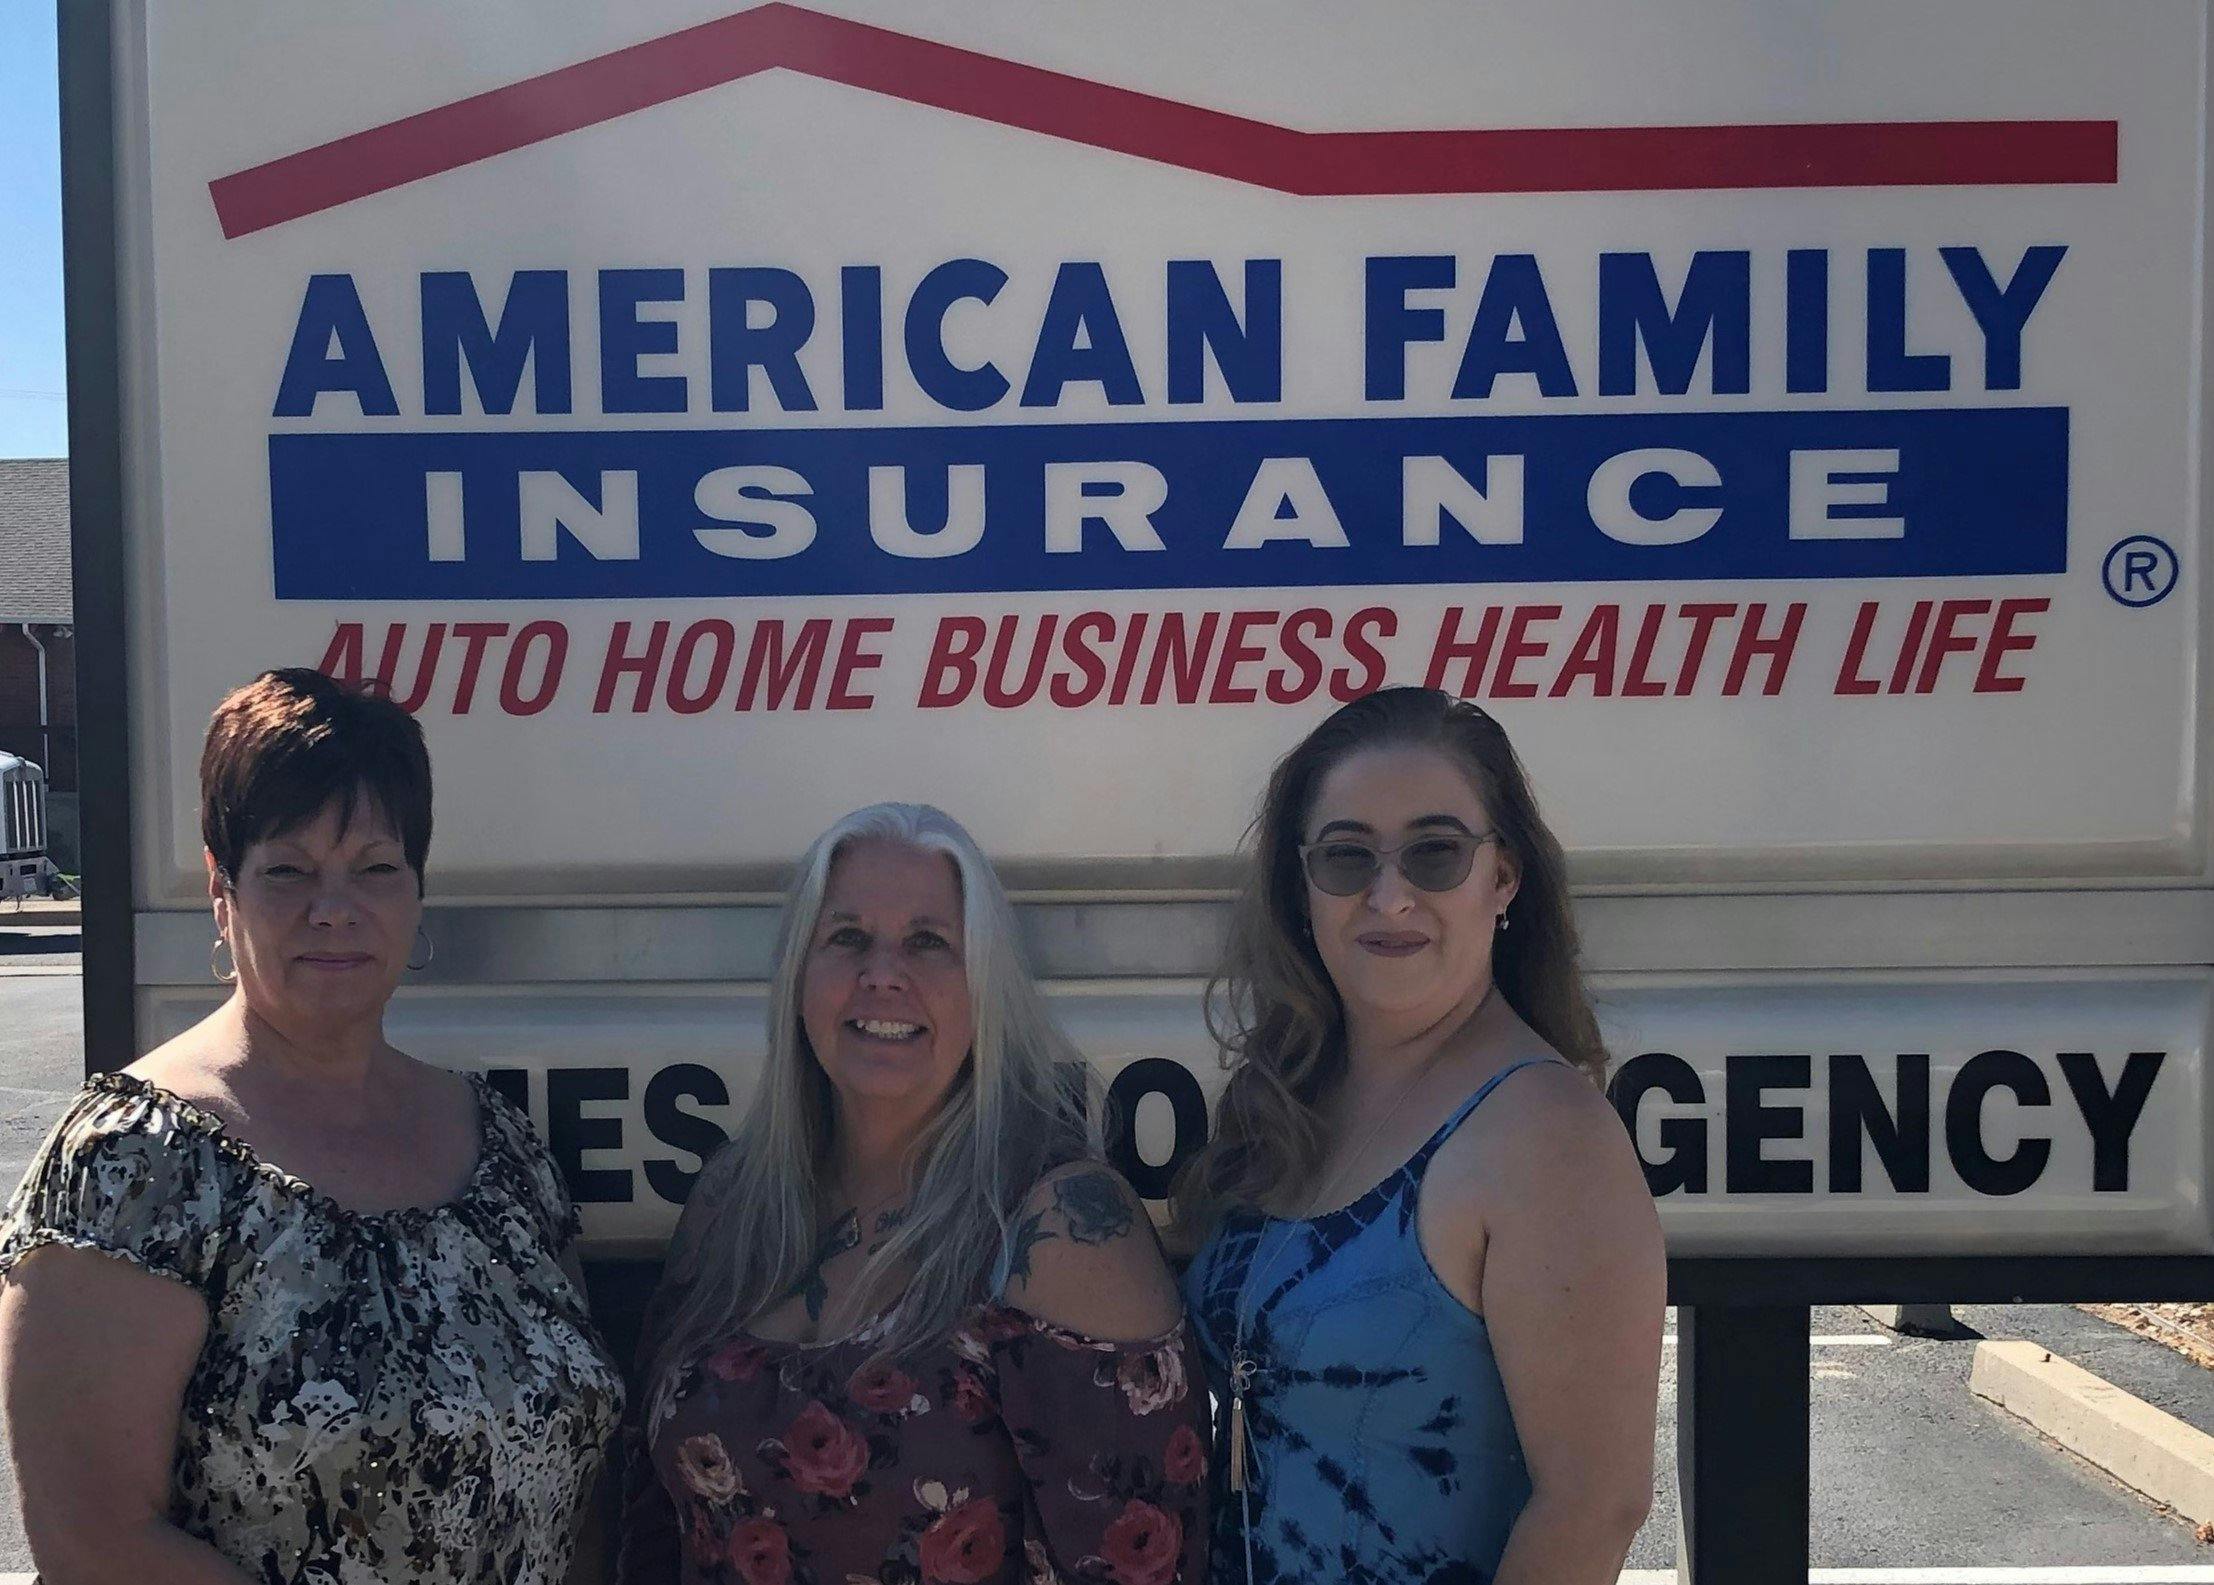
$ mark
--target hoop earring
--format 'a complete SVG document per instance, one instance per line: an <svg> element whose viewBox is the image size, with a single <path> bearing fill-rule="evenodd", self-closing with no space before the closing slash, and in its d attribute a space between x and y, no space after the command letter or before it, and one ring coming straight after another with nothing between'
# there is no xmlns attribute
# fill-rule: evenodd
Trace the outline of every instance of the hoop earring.
<svg viewBox="0 0 2214 1585"><path fill-rule="evenodd" d="M420 971L428 968L435 959L435 944L424 926L419 925L416 934L421 941L423 954L421 963L414 961L412 954L405 966L412 971Z"/></svg>
<svg viewBox="0 0 2214 1585"><path fill-rule="evenodd" d="M226 937L219 934L210 951L210 967L212 977L218 982L227 984L236 983L237 975L235 956ZM219 966L217 959L219 954L231 956L229 969Z"/></svg>

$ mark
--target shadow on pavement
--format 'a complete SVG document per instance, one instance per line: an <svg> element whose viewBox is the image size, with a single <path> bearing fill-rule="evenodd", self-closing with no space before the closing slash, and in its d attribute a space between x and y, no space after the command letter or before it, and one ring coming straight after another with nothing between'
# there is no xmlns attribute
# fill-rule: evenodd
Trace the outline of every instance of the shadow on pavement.
<svg viewBox="0 0 2214 1585"><path fill-rule="evenodd" d="M74 931L22 931L0 928L0 960L10 957L78 954L82 948L81 935Z"/></svg>

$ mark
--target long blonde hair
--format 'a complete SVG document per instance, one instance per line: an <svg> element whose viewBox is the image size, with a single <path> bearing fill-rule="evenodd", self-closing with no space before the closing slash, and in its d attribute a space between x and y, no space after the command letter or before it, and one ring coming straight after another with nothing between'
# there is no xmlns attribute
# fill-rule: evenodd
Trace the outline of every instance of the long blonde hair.
<svg viewBox="0 0 2214 1585"><path fill-rule="evenodd" d="M1176 1244L1194 1249L1225 1210L1236 1205L1264 1207L1282 1202L1286 1188L1312 1178L1324 1145L1319 1109L1347 1069L1342 1004L1305 925L1307 885L1298 849L1321 782L1336 765L1359 750L1389 745L1430 746L1448 755L1470 777L1520 878L1506 929L1494 939L1493 974L1501 996L1549 1045L1599 1084L1608 1060L1578 967L1579 945L1561 848L1540 816L1519 761L1501 726L1482 709L1435 689L1401 687L1373 692L1335 711L1275 766L1249 837L1254 851L1245 886L1234 908L1223 964L1207 988L1206 1020L1229 1074L1212 1137L1181 1171L1173 1198Z"/></svg>
<svg viewBox="0 0 2214 1585"><path fill-rule="evenodd" d="M960 880L965 968L975 1027L969 1059L913 1148L912 1186L905 1218L863 1266L856 1281L863 1295L885 1293L898 1275L904 1288L879 1335L884 1352L903 1350L951 1331L966 1311L990 1296L1017 1207L1040 1175L1067 1160L1099 1157L1098 1134L1083 1060L1053 1020L1019 956L1012 908L988 861L958 821L931 806L884 802L837 820L802 856L783 912L772 980L764 1070L735 1137L708 1160L692 1191L679 1248L673 1249L663 1289L676 1295L651 1367L654 1398L662 1401L682 1368L792 1291L813 1261L835 1206L824 1191L836 1120L830 1083L812 1052L800 1018L801 982L833 863L848 843L881 838L948 857Z"/></svg>

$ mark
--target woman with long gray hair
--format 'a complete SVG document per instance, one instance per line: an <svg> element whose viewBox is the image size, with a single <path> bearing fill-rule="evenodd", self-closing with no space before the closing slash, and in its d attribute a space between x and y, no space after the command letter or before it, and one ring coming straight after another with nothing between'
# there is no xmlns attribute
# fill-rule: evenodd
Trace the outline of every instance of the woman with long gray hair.
<svg viewBox="0 0 2214 1585"><path fill-rule="evenodd" d="M928 806L883 804L841 818L803 856L783 917L771 994L765 1071L735 1138L706 1165L682 1217L650 1331L622 1554L625 1585L719 1581L1106 1582L1147 1585L1203 1579L1206 1406L1176 1292L1139 1202L1099 1157L1078 1059L1018 959L1011 906L986 860L956 821Z"/></svg>

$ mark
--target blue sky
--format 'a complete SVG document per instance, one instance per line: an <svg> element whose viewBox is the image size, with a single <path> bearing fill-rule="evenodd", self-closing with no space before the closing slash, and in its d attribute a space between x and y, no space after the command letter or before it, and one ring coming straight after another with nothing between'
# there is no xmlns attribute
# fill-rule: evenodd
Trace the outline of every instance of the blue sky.
<svg viewBox="0 0 2214 1585"><path fill-rule="evenodd" d="M37 0L0 6L0 457L63 455L67 450L59 173L55 6Z"/></svg>

